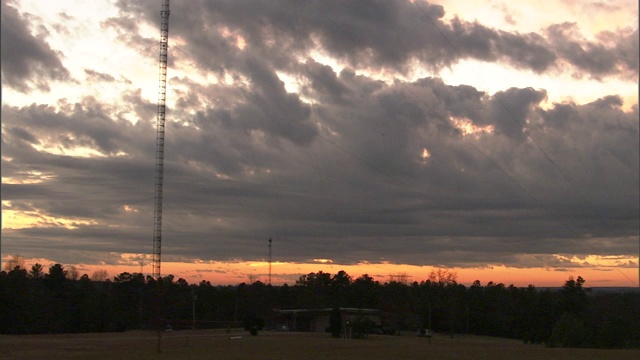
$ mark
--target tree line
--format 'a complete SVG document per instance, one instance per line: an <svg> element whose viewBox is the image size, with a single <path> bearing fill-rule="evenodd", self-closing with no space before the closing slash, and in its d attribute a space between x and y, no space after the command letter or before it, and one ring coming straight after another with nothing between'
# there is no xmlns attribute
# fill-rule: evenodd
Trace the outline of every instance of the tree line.
<svg viewBox="0 0 640 360"><path fill-rule="evenodd" d="M478 280L468 287L457 283L455 274L444 270L434 272L424 281L409 282L402 276L382 283L367 275L353 278L344 271L333 274L320 271L301 276L293 285L270 286L259 281L231 286L214 285L206 280L194 285L170 275L157 279L138 273L122 273L109 280L105 273L94 276L72 274L60 264L51 265L46 274L41 265L36 264L28 271L19 265L0 273L0 334L29 334L121 331L171 325L175 328L247 327L249 323L274 328L279 325L273 310L283 309L363 308L380 310L382 327L398 332L429 328L438 333L483 335L520 339L529 343L544 343L549 346L619 348L640 346L640 292L590 294L583 278L569 278L559 289L538 289L531 285L523 288L490 282L483 286Z"/></svg>

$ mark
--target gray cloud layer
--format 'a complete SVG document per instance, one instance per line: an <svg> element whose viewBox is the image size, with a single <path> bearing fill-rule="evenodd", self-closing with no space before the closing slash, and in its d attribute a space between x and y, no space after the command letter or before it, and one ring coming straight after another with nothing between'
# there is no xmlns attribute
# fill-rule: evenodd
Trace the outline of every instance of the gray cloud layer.
<svg viewBox="0 0 640 360"><path fill-rule="evenodd" d="M0 29L1 45L2 78L3 86L8 86L20 91L26 92L33 88L48 91L50 86L46 83L50 80L70 80L70 74L59 59L60 55L53 51L44 39L47 34L32 35L28 27L28 17L21 16L16 9L8 5L7 1L2 1Z"/></svg>
<svg viewBox="0 0 640 360"><path fill-rule="evenodd" d="M386 260L397 263L472 266L501 263L513 266L556 266L550 254L636 255L639 224L639 150L638 109L625 113L619 97L611 93L590 104L565 103L542 109L545 90L513 87L491 95L466 85L452 86L432 77L386 84L365 74L369 72L407 73L416 62L436 70L464 59L476 59L539 72L567 71L593 78L638 76L637 30L622 34L603 34L603 42L595 43L581 39L573 25L559 24L539 34L508 33L458 19L443 22L444 8L423 2L379 1L348 2L230 1L172 3L170 35L184 40L185 45L171 49L172 67L194 62L201 72L231 77L233 84L218 83L202 84L182 77L169 80L188 89L169 94L177 104L168 114L165 174L164 253L182 257L224 260L265 258L264 242L269 236L278 240L278 259L286 262L328 257L343 263ZM30 256L47 255L62 262L97 261L112 252L150 253L151 240L155 142L155 108L133 87L114 105L87 96L82 102L57 107L35 104L25 107L3 106L2 137L2 177L22 179L44 177L41 183L2 185L2 197L15 209L36 210L53 217L95 221L69 230L54 222L43 228L3 231L4 251ZM28 34L28 19L3 2L2 37L2 85L22 91L70 78L61 59L42 38ZM122 41L142 50L151 41L137 33L142 20L158 26L157 3L121 1L121 17L104 22L105 27L117 29ZM84 147L96 150L102 157L85 158L42 153L32 146L47 144L65 148ZM320 50L350 65L339 72L308 57L309 50ZM469 119L476 127L493 126L495 132L466 137L450 118ZM288 93L277 71L294 75L302 85L298 93ZM86 69L87 81L114 82L117 76ZM140 120L133 125L122 113L135 114ZM519 255L539 256L525 263ZM239 36L245 41L245 48L236 46Z"/></svg>
<svg viewBox="0 0 640 360"><path fill-rule="evenodd" d="M469 23L456 18L449 23L443 21L444 9L440 6L418 1L413 3L401 1L359 1L346 3L339 1L303 2L287 1L260 2L229 0L203 3L199 11L194 11L193 3L176 3L173 9L182 15L172 19L172 32L189 37L194 53L208 56L199 59L205 63L224 64L225 68L231 66L219 57L232 56L228 42L219 38L219 27L226 27L231 33L242 36L255 52L267 52L274 57L272 64L277 67L285 67L291 64L291 55L306 54L309 49L320 47L354 67L383 67L402 72L406 70L409 60L419 60L422 65L438 69L468 58L494 62L499 61L512 66L543 72L569 64L585 75L596 76L638 74L638 42L637 29L624 29L616 33L602 33L598 44L584 39L575 24L561 24L552 26L541 33L508 33L476 23ZM142 8L127 3L127 10L134 14L158 21L158 16L146 2Z"/></svg>

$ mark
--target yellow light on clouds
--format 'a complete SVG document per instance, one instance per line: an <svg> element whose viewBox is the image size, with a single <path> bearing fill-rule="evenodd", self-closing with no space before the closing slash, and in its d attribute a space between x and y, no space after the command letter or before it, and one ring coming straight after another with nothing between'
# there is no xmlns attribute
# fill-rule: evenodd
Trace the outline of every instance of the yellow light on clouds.
<svg viewBox="0 0 640 360"><path fill-rule="evenodd" d="M318 259L313 259L313 262L317 263L326 264L333 263L333 260L329 259L325 259L317 258Z"/></svg>
<svg viewBox="0 0 640 360"><path fill-rule="evenodd" d="M29 171L25 172L18 172L16 177L2 177L2 184L39 184L56 177L55 175L51 174L47 174L37 171Z"/></svg>
<svg viewBox="0 0 640 360"><path fill-rule="evenodd" d="M425 161L429 158L431 157L431 153L425 148L423 148L421 155L422 160Z"/></svg>
<svg viewBox="0 0 640 360"><path fill-rule="evenodd" d="M607 256L595 255L588 255L584 257L572 256L570 257L562 255L553 255L559 260L585 266L591 266L609 268L624 266L638 266L638 258L629 256L618 255L618 256L611 255Z"/></svg>
<svg viewBox="0 0 640 360"><path fill-rule="evenodd" d="M55 217L44 214L39 210L30 211L16 210L11 209L12 205L9 201L2 201L2 230L15 230L31 228L56 227L61 227L69 229L76 229L83 225L94 225L98 223L93 220L88 220L77 218L63 218Z"/></svg>
<svg viewBox="0 0 640 360"><path fill-rule="evenodd" d="M124 205L123 208L125 212L132 212L136 213L140 211L128 205Z"/></svg>
<svg viewBox="0 0 640 360"><path fill-rule="evenodd" d="M71 148L65 148L59 145L55 146L55 145L46 146L36 145L32 145L37 151L55 155L59 155L77 157L85 158L96 157L105 157L107 156L99 152L94 149L89 148L80 146Z"/></svg>
<svg viewBox="0 0 640 360"><path fill-rule="evenodd" d="M493 133L495 129L494 125L481 126L475 125L471 120L467 118L463 118L451 117L450 120L454 123L455 127L461 131L462 136L475 135L486 133Z"/></svg>

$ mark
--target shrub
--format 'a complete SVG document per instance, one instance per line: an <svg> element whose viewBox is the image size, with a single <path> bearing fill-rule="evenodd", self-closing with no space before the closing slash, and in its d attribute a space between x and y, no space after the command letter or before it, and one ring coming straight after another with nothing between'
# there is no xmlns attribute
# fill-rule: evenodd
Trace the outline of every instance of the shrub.
<svg viewBox="0 0 640 360"><path fill-rule="evenodd" d="M562 315L553 328L552 333L547 343L547 346L552 347L560 346L563 347L584 347L588 345L588 334L587 329L582 321L573 314L567 312Z"/></svg>
<svg viewBox="0 0 640 360"><path fill-rule="evenodd" d="M362 339L367 338L369 333L371 333L374 324L372 320L362 315L361 314L358 318L354 319L351 323L352 334L352 338L358 339Z"/></svg>

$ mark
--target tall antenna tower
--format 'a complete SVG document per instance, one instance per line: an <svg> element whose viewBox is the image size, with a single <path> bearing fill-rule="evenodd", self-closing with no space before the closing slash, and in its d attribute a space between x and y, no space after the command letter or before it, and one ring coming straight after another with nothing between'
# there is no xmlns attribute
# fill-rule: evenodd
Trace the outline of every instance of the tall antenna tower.
<svg viewBox="0 0 640 360"><path fill-rule="evenodd" d="M155 205L154 208L154 227L153 250L153 278L160 278L161 272L161 249L163 182L164 148L165 133L166 87L168 47L169 13L169 0L162 0L161 15L161 29L159 59L159 85L158 96L157 119L156 163L155 189L154 196Z"/></svg>

